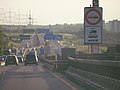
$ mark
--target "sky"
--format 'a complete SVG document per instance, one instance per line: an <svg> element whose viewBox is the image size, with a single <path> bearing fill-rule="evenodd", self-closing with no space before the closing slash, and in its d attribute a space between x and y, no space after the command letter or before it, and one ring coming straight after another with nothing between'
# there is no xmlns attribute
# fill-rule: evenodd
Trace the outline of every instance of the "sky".
<svg viewBox="0 0 120 90"><path fill-rule="evenodd" d="M0 0L0 8L2 8L5 12L9 12L9 11L18 13L27 13L27 15L30 11L34 22L36 22L40 24L41 25L56 24L60 24L69 23L67 24L83 23L84 21L84 7L89 7L92 2L92 0ZM120 0L99 0L99 6L103 7L103 18L106 22L115 19L120 19L120 7L119 9L120 4Z"/></svg>

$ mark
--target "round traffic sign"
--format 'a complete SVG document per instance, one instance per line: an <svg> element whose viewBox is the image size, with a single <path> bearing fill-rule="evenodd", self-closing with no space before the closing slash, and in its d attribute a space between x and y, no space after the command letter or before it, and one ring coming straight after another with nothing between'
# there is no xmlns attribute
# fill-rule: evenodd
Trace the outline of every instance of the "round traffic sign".
<svg viewBox="0 0 120 90"><path fill-rule="evenodd" d="M100 24L100 22L102 19L102 15L100 11L94 8L92 8L88 10L85 15L86 22L91 25L97 25L99 22Z"/></svg>

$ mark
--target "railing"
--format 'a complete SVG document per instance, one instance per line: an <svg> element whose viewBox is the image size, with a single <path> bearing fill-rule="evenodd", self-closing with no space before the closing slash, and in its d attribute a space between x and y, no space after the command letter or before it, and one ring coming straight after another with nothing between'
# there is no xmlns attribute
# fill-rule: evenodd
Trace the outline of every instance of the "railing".
<svg viewBox="0 0 120 90"><path fill-rule="evenodd" d="M63 71L67 69L68 65L68 61L59 60L57 61L53 60L49 60L45 59L44 62L45 62L44 66L50 70L55 71Z"/></svg>
<svg viewBox="0 0 120 90"><path fill-rule="evenodd" d="M83 63L91 64L102 65L109 66L120 67L120 61L116 61L106 60L95 60L81 59L77 59L69 57L68 56L69 60L74 60L72 61L76 62L80 63L78 62Z"/></svg>
<svg viewBox="0 0 120 90"><path fill-rule="evenodd" d="M103 60L95 60L81 59L77 59L69 57L67 58L70 59L65 61L63 60L57 60L59 61L51 60L45 60L45 64L47 68L55 71L58 70L62 70L64 72L69 76L69 75L75 78L76 78L76 80L84 81L86 83L98 89L99 90L120 90L120 61ZM64 66L64 70L63 68Z"/></svg>
<svg viewBox="0 0 120 90"><path fill-rule="evenodd" d="M44 62L44 66L48 69L53 71L54 69L55 71L56 66L55 68L54 60L49 60L45 59Z"/></svg>
<svg viewBox="0 0 120 90"><path fill-rule="evenodd" d="M99 54L79 54L78 53L77 58L86 59L90 59L95 60L93 59L98 60L113 60L120 61L120 53L103 53Z"/></svg>
<svg viewBox="0 0 120 90"><path fill-rule="evenodd" d="M89 72L74 68L71 67L70 66L66 72L67 74L72 75L72 76L82 80L83 81L90 84L95 87L99 89L100 90L120 90L120 81L118 80L117 80L103 76L99 75Z"/></svg>

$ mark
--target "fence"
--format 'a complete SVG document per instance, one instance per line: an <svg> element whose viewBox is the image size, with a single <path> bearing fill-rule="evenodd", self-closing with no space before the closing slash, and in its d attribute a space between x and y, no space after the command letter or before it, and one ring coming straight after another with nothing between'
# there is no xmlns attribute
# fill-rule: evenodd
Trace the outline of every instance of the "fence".
<svg viewBox="0 0 120 90"><path fill-rule="evenodd" d="M57 61L53 60L45 60L46 66L49 69L55 70L62 71L71 76L78 79L75 80L85 81L83 82L88 83L92 86L93 86L99 90L120 90L120 61L106 60L95 60L81 59L77 59L69 57L68 59L70 60L61 60Z"/></svg>
<svg viewBox="0 0 120 90"><path fill-rule="evenodd" d="M77 55L77 58L84 59L90 59L95 60L93 59L100 60L113 60L120 61L120 53L103 53L99 54L83 54Z"/></svg>
<svg viewBox="0 0 120 90"><path fill-rule="evenodd" d="M58 60L60 61L51 60L45 59L44 62L44 66L50 70L55 71L57 71L61 72L67 69L68 65L68 61Z"/></svg>
<svg viewBox="0 0 120 90"><path fill-rule="evenodd" d="M91 83L89 84L93 85L100 90L120 90L120 81L118 80L117 80L107 77L99 75L89 72L74 68L71 67L70 66L66 72L68 74L73 75L71 76L76 76L76 77L81 79L88 83Z"/></svg>

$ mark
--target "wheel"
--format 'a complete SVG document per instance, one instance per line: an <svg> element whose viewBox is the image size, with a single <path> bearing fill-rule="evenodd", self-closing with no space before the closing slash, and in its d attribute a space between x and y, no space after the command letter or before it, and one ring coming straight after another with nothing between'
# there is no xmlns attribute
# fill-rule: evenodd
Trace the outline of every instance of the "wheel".
<svg viewBox="0 0 120 90"><path fill-rule="evenodd" d="M25 66L27 66L26 62L24 65Z"/></svg>
<svg viewBox="0 0 120 90"><path fill-rule="evenodd" d="M7 64L4 65L7 66Z"/></svg>
<svg viewBox="0 0 120 90"><path fill-rule="evenodd" d="M5 66L7 66L7 63L5 61Z"/></svg>
<svg viewBox="0 0 120 90"><path fill-rule="evenodd" d="M38 63L35 64L38 65Z"/></svg>

